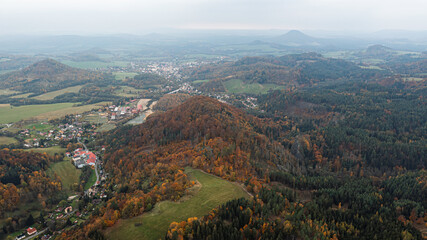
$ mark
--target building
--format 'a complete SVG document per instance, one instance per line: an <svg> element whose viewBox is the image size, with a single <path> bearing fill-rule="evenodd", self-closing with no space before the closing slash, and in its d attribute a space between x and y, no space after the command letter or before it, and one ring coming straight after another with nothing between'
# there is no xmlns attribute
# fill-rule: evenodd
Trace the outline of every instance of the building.
<svg viewBox="0 0 427 240"><path fill-rule="evenodd" d="M32 235L36 234L37 233L37 229L30 227L27 229L27 234L31 236Z"/></svg>
<svg viewBox="0 0 427 240"><path fill-rule="evenodd" d="M19 235L14 239L16 240L20 240L25 238L27 236L25 235L27 234L23 233Z"/></svg>

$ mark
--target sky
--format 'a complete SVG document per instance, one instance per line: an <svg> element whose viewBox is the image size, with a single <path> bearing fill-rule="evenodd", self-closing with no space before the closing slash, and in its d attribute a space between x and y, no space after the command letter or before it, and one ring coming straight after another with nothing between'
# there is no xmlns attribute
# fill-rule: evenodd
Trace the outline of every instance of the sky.
<svg viewBox="0 0 427 240"><path fill-rule="evenodd" d="M427 0L0 0L0 35L27 34L112 34L117 33L146 34L152 32L157 32L163 29L233 29L256 30L284 29L341 31L350 32L372 32L386 29L411 30L427 30Z"/></svg>

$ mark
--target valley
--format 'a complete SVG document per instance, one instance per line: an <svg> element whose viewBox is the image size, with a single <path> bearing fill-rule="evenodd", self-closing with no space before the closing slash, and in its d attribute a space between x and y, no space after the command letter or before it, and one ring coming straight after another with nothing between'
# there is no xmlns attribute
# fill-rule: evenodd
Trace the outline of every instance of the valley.
<svg viewBox="0 0 427 240"><path fill-rule="evenodd" d="M30 240L29 226L38 230L40 239L328 239L421 239L426 236L427 206L426 90L426 54L414 47L409 50L396 49L378 44L347 48L339 41L308 36L297 30L283 35L235 42L203 40L145 41L143 45L132 38L122 46L62 51L60 46L56 54L36 55L0 54L0 215L1 239L14 239L22 234Z"/></svg>

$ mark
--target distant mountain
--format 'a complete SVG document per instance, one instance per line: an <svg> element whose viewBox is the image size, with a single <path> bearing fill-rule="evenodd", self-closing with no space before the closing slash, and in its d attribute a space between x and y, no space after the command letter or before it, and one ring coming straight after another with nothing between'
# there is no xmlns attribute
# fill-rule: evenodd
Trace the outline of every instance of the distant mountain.
<svg viewBox="0 0 427 240"><path fill-rule="evenodd" d="M51 59L47 59L36 63L35 63L21 70L8 73L0 76L0 88L8 88L19 91L37 93L47 92L64 88L71 86L83 84L101 79L107 76L102 73L94 72L71 67Z"/></svg>
<svg viewBox="0 0 427 240"><path fill-rule="evenodd" d="M272 42L288 46L296 47L301 46L320 46L321 44L319 40L319 39L310 36L305 34L300 31L296 30L292 30L287 33L283 35L271 39Z"/></svg>
<svg viewBox="0 0 427 240"><path fill-rule="evenodd" d="M375 45L369 46L362 54L366 56L375 57L380 57L382 58L387 57L394 53L395 52L393 49L382 45L377 44Z"/></svg>

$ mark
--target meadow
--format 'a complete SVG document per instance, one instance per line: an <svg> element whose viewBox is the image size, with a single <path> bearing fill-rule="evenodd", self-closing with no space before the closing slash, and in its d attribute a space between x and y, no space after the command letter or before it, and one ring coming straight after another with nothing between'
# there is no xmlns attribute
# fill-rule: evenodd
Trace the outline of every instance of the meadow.
<svg viewBox="0 0 427 240"><path fill-rule="evenodd" d="M244 83L242 80L238 79L232 79L223 83L228 92L233 93L239 93L260 94L265 94L270 90L282 89L285 87L274 84L261 84L257 83L249 84Z"/></svg>
<svg viewBox="0 0 427 240"><path fill-rule="evenodd" d="M33 97L33 99L42 100L51 100L58 96L63 94L66 93L78 93L79 91L83 86L84 85L77 85L79 86L75 86L66 88L56 91L50 92L37 96Z"/></svg>
<svg viewBox="0 0 427 240"><path fill-rule="evenodd" d="M105 232L108 239L141 239L145 240L158 239L162 238L166 232L171 222L175 221L178 222L185 220L191 217L201 217L209 213L210 210L230 200L237 198L249 198L249 195L239 186L233 183L195 169L187 168L186 172L192 180L196 180L201 184L192 188L194 193L186 199L179 202L164 201L156 204L152 211L137 217L129 219L121 220L114 226L110 228Z"/></svg>
<svg viewBox="0 0 427 240"><path fill-rule="evenodd" d="M24 151L30 152L45 153L53 156L56 152L58 154L65 153L66 151L66 149L59 146L52 146L54 147L42 148L37 148L25 149Z"/></svg>
<svg viewBox="0 0 427 240"><path fill-rule="evenodd" d="M70 114L79 114L93 109L97 109L101 108L105 105L111 102L101 102L94 104L80 106L76 106L75 107L76 103L60 103L52 104L30 105L20 106L16 107L6 106L0 106L0 123L6 123L17 122L23 120L33 119L40 120L49 120L58 118L63 117Z"/></svg>
<svg viewBox="0 0 427 240"><path fill-rule="evenodd" d="M18 141L14 138L10 137L0 136L0 145L6 145L18 143Z"/></svg>
<svg viewBox="0 0 427 240"><path fill-rule="evenodd" d="M78 184L79 183L79 179L81 172L81 170L76 169L74 165L68 160L63 161L52 164L49 168L47 172L49 176L53 177L55 173L59 176L62 182L63 190L69 193L69 194L73 193L73 192L70 187L74 184Z"/></svg>
<svg viewBox="0 0 427 240"><path fill-rule="evenodd" d="M132 72L114 72L113 75L114 75L116 80L123 80L127 78L132 78L137 75L139 74Z"/></svg>
<svg viewBox="0 0 427 240"><path fill-rule="evenodd" d="M137 97L142 90L127 86L121 86L121 87L116 90L115 90L114 94L121 97Z"/></svg>

